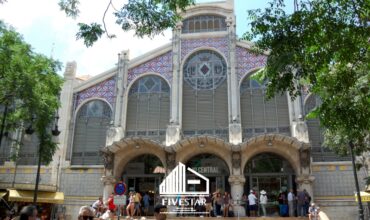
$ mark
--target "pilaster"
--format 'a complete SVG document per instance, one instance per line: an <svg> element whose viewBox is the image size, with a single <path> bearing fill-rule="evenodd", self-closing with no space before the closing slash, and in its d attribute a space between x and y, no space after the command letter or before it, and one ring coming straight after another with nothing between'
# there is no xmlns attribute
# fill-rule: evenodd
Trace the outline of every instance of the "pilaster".
<svg viewBox="0 0 370 220"><path fill-rule="evenodd" d="M114 139L120 139L124 137L125 133L126 120L127 102L126 97L127 99L127 80L129 60L129 50L123 50L119 56L118 67L117 77L116 82L116 96L114 122L114 128L117 133Z"/></svg>
<svg viewBox="0 0 370 220"><path fill-rule="evenodd" d="M236 44L235 21L235 16L231 16L226 19L226 23L228 28L228 46L229 50L228 63L228 103L229 109L228 107L229 121L229 141L233 144L238 144L242 142L242 134L240 120L240 113L239 102L240 98L237 79L236 70Z"/></svg>
<svg viewBox="0 0 370 220"><path fill-rule="evenodd" d="M58 127L61 132L59 136L55 140L58 144L58 149L53 157L53 161L51 165L52 169L51 184L59 185L57 176L60 175L61 164L64 164L68 148L68 139L71 135L72 130L69 128L73 127L69 125L73 124L73 89L75 84L75 80L77 67L77 63L74 61L71 62L67 62L64 74L64 81L61 92L60 97L60 102L62 103L61 107L58 111L59 118L58 123Z"/></svg>
<svg viewBox="0 0 370 220"><path fill-rule="evenodd" d="M298 189L301 191L305 189L308 192L312 199L312 201L314 201L313 186L313 182L314 184L315 177L311 175L301 175L296 177L296 182L298 185Z"/></svg>
<svg viewBox="0 0 370 220"><path fill-rule="evenodd" d="M231 195L233 199L233 203L234 211L235 215L241 216L245 216L246 215L244 207L240 205L244 189L245 179L245 177L241 175L230 175L228 179L231 187Z"/></svg>
<svg viewBox="0 0 370 220"><path fill-rule="evenodd" d="M170 146L176 143L180 140L181 136L181 121L182 113L181 115L182 103L182 81L180 69L181 63L181 40L180 42L182 24L180 21L173 30L172 49L172 57L173 75L171 89L171 108L170 123L167 128L166 135L166 146Z"/></svg>
<svg viewBox="0 0 370 220"><path fill-rule="evenodd" d="M109 176L102 176L101 180L103 184L104 188L103 195L103 201L104 201L108 200L109 196L113 193L114 187L115 182L116 184L116 180L113 175L112 177L111 175Z"/></svg>

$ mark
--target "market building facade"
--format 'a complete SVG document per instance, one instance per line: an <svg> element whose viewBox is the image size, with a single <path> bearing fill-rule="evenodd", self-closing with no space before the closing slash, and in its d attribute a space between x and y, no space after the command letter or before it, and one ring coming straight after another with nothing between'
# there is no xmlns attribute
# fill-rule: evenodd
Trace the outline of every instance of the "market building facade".
<svg viewBox="0 0 370 220"><path fill-rule="evenodd" d="M171 42L132 60L127 49L121 52L116 67L84 81L76 77L77 66L75 62L68 63L65 70L61 102L59 126L62 132L59 138L59 148L51 165L42 167L40 190L47 192L63 192L63 205L55 205L53 213L62 214L68 219L74 219L81 205L89 205L100 196L107 198L113 191L115 182L124 181L130 191L149 192L155 202L158 188L164 176L180 162L209 178L211 191L221 190L230 192L235 201L240 200L243 194L252 189L256 191L265 190L273 198L282 190L307 190L312 197L332 219L347 219L357 214L353 195L354 183L351 164L348 158L342 158L322 147L322 130L317 119L306 120L304 115L320 103L318 99L306 91L293 101L288 94L280 94L269 100L265 99L265 85L251 78L252 74L261 69L266 64L267 54L257 55L251 52L252 43L238 40L235 31L234 0L200 4L190 7L183 15L183 20L174 28ZM36 143L26 134L22 140L25 144L19 150L19 160L15 163L8 160L13 148L11 144L2 143L0 188L18 191L32 190L36 168ZM21 201L23 196L19 195L8 199L12 201ZM59 203L58 199L51 201L45 199L45 203ZM240 215L246 214L240 206Z"/></svg>

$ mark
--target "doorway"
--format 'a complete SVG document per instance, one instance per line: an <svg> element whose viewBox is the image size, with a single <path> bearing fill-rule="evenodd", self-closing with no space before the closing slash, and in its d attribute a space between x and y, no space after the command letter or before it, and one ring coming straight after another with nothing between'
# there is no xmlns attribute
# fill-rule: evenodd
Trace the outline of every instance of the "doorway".
<svg viewBox="0 0 370 220"><path fill-rule="evenodd" d="M275 154L269 153L262 153L252 158L247 164L244 170L244 174L246 178L246 182L244 190L247 194L252 190L256 193L258 199L259 193L263 190L267 192L268 201L267 208L267 215L272 216L279 216L279 203L278 198L281 193L285 194L285 199L287 196L287 194L290 189L293 189L293 192L296 193L297 186L295 182L295 174L293 169L289 162L280 156Z"/></svg>
<svg viewBox="0 0 370 220"><path fill-rule="evenodd" d="M159 200L159 186L164 176L165 169L164 169L162 164L158 157L150 154L145 154L137 157L133 159L126 165L121 177L121 179L125 184L126 182L127 190L126 194L133 191L140 193L143 198L145 194L149 194L149 205L148 214L153 216L154 210L154 206ZM142 208L144 205L142 200Z"/></svg>

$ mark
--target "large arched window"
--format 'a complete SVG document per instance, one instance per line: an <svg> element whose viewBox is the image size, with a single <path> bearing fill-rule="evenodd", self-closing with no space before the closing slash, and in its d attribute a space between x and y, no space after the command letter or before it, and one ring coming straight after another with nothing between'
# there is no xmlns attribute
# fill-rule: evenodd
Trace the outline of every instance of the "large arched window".
<svg viewBox="0 0 370 220"><path fill-rule="evenodd" d="M194 33L205 32L226 31L227 29L226 22L226 18L222 16L216 15L198 15L200 16L195 16L188 18L183 21L182 32L183 33Z"/></svg>
<svg viewBox="0 0 370 220"><path fill-rule="evenodd" d="M126 136L145 136L151 139L161 141L165 141L166 128L169 121L170 113L170 89L168 84L165 80L158 76L152 75L142 77L131 86L128 97L126 128Z"/></svg>
<svg viewBox="0 0 370 220"><path fill-rule="evenodd" d="M325 130L320 126L320 122L318 118L314 118L312 119L307 119L306 121L308 129L309 138L312 148L311 153L313 161L317 162L334 161L346 161L351 159L348 157L341 157L337 155L328 148L323 146L324 140L323 131ZM320 99L314 95L309 95L305 101L304 106L305 114L307 114L315 108L319 106L321 103Z"/></svg>
<svg viewBox="0 0 370 220"><path fill-rule="evenodd" d="M78 112L75 123L75 127L73 143L72 158L72 165L93 165L102 164L101 158L99 154L99 149L105 146L106 142L106 132L109 126L111 119L112 111L109 105L105 102L101 100L92 100L83 105Z"/></svg>
<svg viewBox="0 0 370 220"><path fill-rule="evenodd" d="M215 135L227 139L228 137L228 111L227 88L227 65L223 57L214 51L206 50L202 50L191 55L186 61L183 67L183 76L184 80L183 87L183 101L182 122L183 134L187 136L208 134L209 135Z"/></svg>
<svg viewBox="0 0 370 220"><path fill-rule="evenodd" d="M265 133L281 133L286 135L290 135L290 130L289 113L287 96L285 94L281 95L277 94L271 100L267 100L265 96L265 85L262 85L256 81L247 77L243 81L240 87L241 105L241 120L243 131L243 136L245 140L251 137Z"/></svg>

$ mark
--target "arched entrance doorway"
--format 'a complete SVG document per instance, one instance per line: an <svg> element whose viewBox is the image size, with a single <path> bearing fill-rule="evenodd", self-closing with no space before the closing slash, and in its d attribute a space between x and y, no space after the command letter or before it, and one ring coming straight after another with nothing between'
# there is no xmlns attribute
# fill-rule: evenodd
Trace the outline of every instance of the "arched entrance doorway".
<svg viewBox="0 0 370 220"><path fill-rule="evenodd" d="M230 192L230 186L228 180L230 172L228 167L224 160L212 154L203 153L205 154L199 154L193 157L187 161L186 166L191 168L197 172L203 175L209 179L210 187L209 186L210 192L214 192L217 190Z"/></svg>
<svg viewBox="0 0 370 220"><path fill-rule="evenodd" d="M245 192L249 192L252 188L259 196L259 191L263 190L267 192L268 201L267 212L268 215L277 215L279 211L278 206L279 202L278 200L280 193L285 193L285 199L289 190L292 189L295 193L297 188L295 181L295 174L294 170L289 161L278 155L273 153L262 153L255 156L249 160L245 167L244 171L244 175L246 179Z"/></svg>
<svg viewBox="0 0 370 220"><path fill-rule="evenodd" d="M156 201L156 195L158 195L158 188L165 174L165 169L160 159L154 155L150 154L145 154L136 157L131 160L126 164L121 176L121 180L125 182L129 191L133 191L138 192L143 196L147 193L150 198L150 202L149 213L153 213L153 208Z"/></svg>

